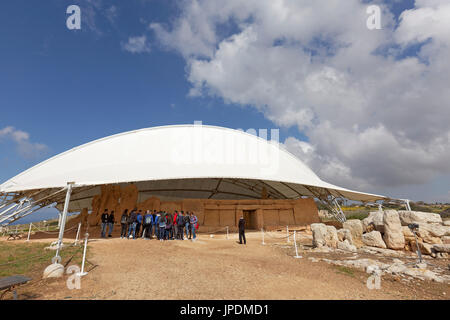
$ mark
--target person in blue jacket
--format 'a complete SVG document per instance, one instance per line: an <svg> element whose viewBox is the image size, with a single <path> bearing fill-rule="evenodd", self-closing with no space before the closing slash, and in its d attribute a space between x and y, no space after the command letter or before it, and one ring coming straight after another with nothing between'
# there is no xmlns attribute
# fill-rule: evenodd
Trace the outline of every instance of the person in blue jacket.
<svg viewBox="0 0 450 320"><path fill-rule="evenodd" d="M155 237L159 240L159 221L158 221L160 216L159 213L156 212L156 210L154 210L152 217L153 218L152 221Z"/></svg>

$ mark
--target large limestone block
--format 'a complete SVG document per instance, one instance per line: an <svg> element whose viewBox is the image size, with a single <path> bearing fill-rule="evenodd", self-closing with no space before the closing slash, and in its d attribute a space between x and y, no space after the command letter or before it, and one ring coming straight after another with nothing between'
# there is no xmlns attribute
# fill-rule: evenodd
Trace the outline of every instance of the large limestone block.
<svg viewBox="0 0 450 320"><path fill-rule="evenodd" d="M385 210L383 214L384 232L383 238L386 245L389 249L399 250L403 249L405 245L405 241L401 224L398 214L396 210Z"/></svg>
<svg viewBox="0 0 450 320"><path fill-rule="evenodd" d="M402 226L402 231L405 238L407 237L409 238L413 238L414 236L414 235L410 229L406 226Z"/></svg>
<svg viewBox="0 0 450 320"><path fill-rule="evenodd" d="M377 231L384 232L383 215L383 211L373 211L375 212L370 212L368 217L362 220L362 221L364 232L368 232L373 231L373 229Z"/></svg>
<svg viewBox="0 0 450 320"><path fill-rule="evenodd" d="M380 232L378 231L371 231L373 232L366 233L362 235L362 241L365 245L373 247L384 248L386 248L386 244L384 242Z"/></svg>
<svg viewBox="0 0 450 320"><path fill-rule="evenodd" d="M428 231L431 235L431 236L436 237L450 236L450 227L442 225L436 224L421 223L420 225L419 223L419 231L424 230Z"/></svg>
<svg viewBox="0 0 450 320"><path fill-rule="evenodd" d="M408 224L415 223L421 224L428 223L433 223L442 224L442 219L440 215L439 214L426 212L398 210L400 211L398 211L401 222L401 224L407 226Z"/></svg>
<svg viewBox="0 0 450 320"><path fill-rule="evenodd" d="M353 245L353 239L350 230L346 229L339 229L337 232L338 240L342 242L346 240L347 240L350 245Z"/></svg>
<svg viewBox="0 0 450 320"><path fill-rule="evenodd" d="M327 231L328 233L327 227L325 224L319 223L313 223L312 225L311 223L311 227L313 238L313 246L319 248L327 245L326 239Z"/></svg>
<svg viewBox="0 0 450 320"><path fill-rule="evenodd" d="M434 251L439 252L441 252L450 253L450 244L434 244L432 247Z"/></svg>
<svg viewBox="0 0 450 320"><path fill-rule="evenodd" d="M441 238L433 236L428 230L419 228L419 229L417 232L417 236L421 238L423 241L423 242L431 244L441 244L442 242Z"/></svg>
<svg viewBox="0 0 450 320"><path fill-rule="evenodd" d="M350 219L343 223L343 228L348 230L350 231L353 238L354 239L360 239L363 233L363 226L361 220L357 219Z"/></svg>
<svg viewBox="0 0 450 320"><path fill-rule="evenodd" d="M326 245L330 247L336 248L338 243L339 242L336 228L333 226L326 226L327 231L326 236Z"/></svg>

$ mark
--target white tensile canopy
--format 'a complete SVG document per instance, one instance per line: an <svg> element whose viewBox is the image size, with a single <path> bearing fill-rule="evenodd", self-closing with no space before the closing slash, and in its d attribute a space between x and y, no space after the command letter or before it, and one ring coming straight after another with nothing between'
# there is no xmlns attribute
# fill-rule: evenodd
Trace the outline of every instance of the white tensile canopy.
<svg viewBox="0 0 450 320"><path fill-rule="evenodd" d="M220 127L197 125L176 125L142 129L114 135L90 142L57 155L19 174L0 185L0 223L10 223L43 207L56 203L58 209L62 210L69 188L70 192L67 211L79 211L83 208L91 208L92 197L100 193L100 185L133 183L138 187L140 201L152 196L158 196L165 199L186 198L239 199L261 199L263 193L271 199L294 199L304 196L317 198L324 201L334 201L338 198L367 202L386 199L386 197L347 189L333 185L322 180L301 161L279 145L277 141L268 140L242 131Z"/></svg>

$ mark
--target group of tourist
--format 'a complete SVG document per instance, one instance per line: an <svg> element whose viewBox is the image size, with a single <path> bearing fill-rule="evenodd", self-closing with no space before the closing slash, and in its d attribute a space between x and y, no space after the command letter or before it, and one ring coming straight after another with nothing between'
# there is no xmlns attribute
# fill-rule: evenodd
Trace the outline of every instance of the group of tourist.
<svg viewBox="0 0 450 320"><path fill-rule="evenodd" d="M153 239L153 237L161 241L168 240L186 240L190 239L194 241L196 238L196 231L198 228L198 219L194 213L175 210L174 214L163 211L147 210L144 215L143 211L135 209L128 213L128 209L125 209L120 219L121 229L121 238L134 239L141 237L147 239ZM101 237L105 238L108 228L108 237L112 237L111 236L115 221L113 210L108 215L108 209L105 210L101 217Z"/></svg>

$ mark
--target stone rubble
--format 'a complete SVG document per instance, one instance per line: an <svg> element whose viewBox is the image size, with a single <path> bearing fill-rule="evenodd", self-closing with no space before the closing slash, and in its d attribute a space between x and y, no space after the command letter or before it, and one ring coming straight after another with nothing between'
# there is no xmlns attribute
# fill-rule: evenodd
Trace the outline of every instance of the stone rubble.
<svg viewBox="0 0 450 320"><path fill-rule="evenodd" d="M448 259L450 252L450 220L443 221L439 214L424 212L398 210L385 210L370 213L368 217L362 220L352 219L343 223L343 228L338 230L333 226L329 226L322 223L311 224L313 243L312 252L332 252L353 253L355 256L342 260L318 259L332 264L356 268L370 273L391 274L397 274L401 277L435 281L437 282L450 283L450 275L442 275L440 268L428 269L426 263L412 266L403 262L397 258L417 257L417 248L416 239L413 232L407 226L412 223L420 225L416 231L417 241L420 251L425 259ZM392 263L388 264L372 259L357 259L357 253L363 253L394 258ZM315 262L319 260L310 257L311 261Z"/></svg>

